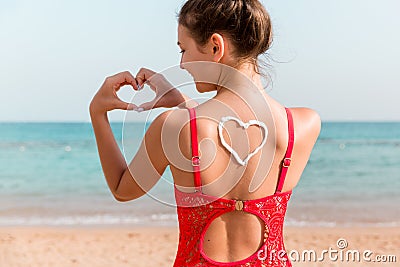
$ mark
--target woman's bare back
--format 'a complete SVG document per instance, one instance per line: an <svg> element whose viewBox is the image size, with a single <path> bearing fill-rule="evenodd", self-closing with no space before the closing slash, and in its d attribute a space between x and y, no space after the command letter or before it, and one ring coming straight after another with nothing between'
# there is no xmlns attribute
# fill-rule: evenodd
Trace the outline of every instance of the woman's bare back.
<svg viewBox="0 0 400 267"><path fill-rule="evenodd" d="M252 106L236 99L233 94L222 94L196 107L197 131L201 161L201 178L204 194L231 199L256 199L271 195L275 192L282 161L286 152L288 140L288 123L284 107L261 90L259 95L266 101L265 116L257 114L257 118L252 113ZM253 214L242 212L228 212L215 219L206 231L204 243L204 252L211 258L217 261L225 262L243 259L255 252L262 245L264 224L262 220ZM266 124L268 128L268 140L264 147L244 166L237 164L229 152L224 148L218 135L217 126L221 114L233 113L240 119L245 122L251 119L258 119ZM286 177L283 192L291 190L296 186L306 165L320 131L321 122L317 113L310 108L290 108L293 117L295 137L291 164ZM179 148L183 156L188 160L186 165L175 166L171 161L170 168L177 188L182 191L194 192L194 187L192 167L190 163L191 155L190 128L188 123L189 119L188 110L175 110L170 116L176 126L181 128L179 135ZM247 129L236 127L235 122L230 122L225 128L224 137L227 143L233 147L242 159L250 152L260 145L263 137L261 129L256 126L252 126ZM257 190L253 191L256 184Z"/></svg>

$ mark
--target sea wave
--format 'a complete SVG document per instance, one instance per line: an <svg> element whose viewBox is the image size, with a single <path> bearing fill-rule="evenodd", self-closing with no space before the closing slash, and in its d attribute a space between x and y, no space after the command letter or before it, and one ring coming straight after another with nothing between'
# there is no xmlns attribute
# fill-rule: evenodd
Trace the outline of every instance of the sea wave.
<svg viewBox="0 0 400 267"><path fill-rule="evenodd" d="M153 214L145 216L136 216L124 215L118 216L110 214L100 214L96 215L84 215L52 216L12 216L0 218L0 225L3 226L68 226L91 225L140 225L161 226L170 225L172 226L177 224L177 216L173 214Z"/></svg>
<svg viewBox="0 0 400 267"><path fill-rule="evenodd" d="M130 225L135 226L148 226L152 227L163 226L178 226L177 215L170 213L158 213L143 216L131 215L122 215L118 216L114 214L81 215L55 216L12 216L0 218L0 226L111 226L122 225L126 226ZM290 227L321 227L325 228L344 227L400 227L400 221L376 222L363 222L359 221L345 222L338 222L322 220L300 220L292 218L287 218L285 221L285 226Z"/></svg>

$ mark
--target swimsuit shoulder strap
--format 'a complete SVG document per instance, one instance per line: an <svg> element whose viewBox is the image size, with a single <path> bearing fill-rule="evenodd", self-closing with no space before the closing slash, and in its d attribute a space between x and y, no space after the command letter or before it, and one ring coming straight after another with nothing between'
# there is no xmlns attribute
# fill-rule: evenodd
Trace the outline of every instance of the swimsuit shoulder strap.
<svg viewBox="0 0 400 267"><path fill-rule="evenodd" d="M196 192L201 191L201 187L200 164L200 158L198 152L198 145L197 132L196 117L196 113L194 108L188 108L190 117L190 123L191 143L192 157L191 162L193 167L194 175L194 180L195 188Z"/></svg>
<svg viewBox="0 0 400 267"><path fill-rule="evenodd" d="M291 112L289 108L285 107L286 113L287 113L289 137L288 144L285 156L283 160L282 161L282 166L276 190L276 192L274 193L281 192L283 187L287 172L291 162L291 156L293 148L294 142L294 129L293 120Z"/></svg>
<svg viewBox="0 0 400 267"><path fill-rule="evenodd" d="M196 113L194 108L188 108L190 117L190 122L191 144L192 156L191 163L193 167L194 175L194 182L196 191L201 191L200 161L200 158L198 152L198 143L197 132L196 117ZM286 152L285 157L282 161L282 167L277 186L275 194L282 191L288 168L291 162L291 156L293 148L294 142L294 128L292 115L290 109L285 107L286 113L287 113L289 138Z"/></svg>

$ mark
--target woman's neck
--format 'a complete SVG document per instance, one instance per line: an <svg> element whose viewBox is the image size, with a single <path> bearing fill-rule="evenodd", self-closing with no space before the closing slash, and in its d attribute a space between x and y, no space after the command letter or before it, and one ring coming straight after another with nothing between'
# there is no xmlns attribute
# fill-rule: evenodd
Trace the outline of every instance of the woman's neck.
<svg viewBox="0 0 400 267"><path fill-rule="evenodd" d="M229 72L229 78L223 79L226 82L222 82L219 86L218 85L216 90L218 95L229 93L241 93L236 90L243 87L251 87L256 88L259 90L263 90L263 86L262 86L260 74L257 73L254 68L254 65L250 63L243 63L238 67ZM226 74L227 78L228 76L227 72Z"/></svg>

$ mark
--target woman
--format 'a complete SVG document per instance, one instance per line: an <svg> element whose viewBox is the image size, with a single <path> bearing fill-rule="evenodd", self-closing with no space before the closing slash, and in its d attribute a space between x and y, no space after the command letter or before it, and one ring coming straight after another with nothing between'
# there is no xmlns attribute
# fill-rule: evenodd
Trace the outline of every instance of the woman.
<svg viewBox="0 0 400 267"><path fill-rule="evenodd" d="M291 266L283 244L283 221L288 201L303 172L320 131L321 123L320 117L314 110L302 107L288 109L273 99L263 90L257 58L269 49L272 39L272 29L268 13L258 0L222 0L218 1L188 0L179 12L178 43L182 50L181 67L194 77L198 93L216 91L215 96L200 105L171 86L163 76L142 68L135 77L126 71L107 78L90 104L90 112L102 167L109 187L114 197L119 201L127 201L139 198L151 189L160 178L167 166L171 169L175 185L175 194L180 229L178 250L174 266ZM149 109L159 107L180 107L162 113L150 125L138 151L128 166L113 136L107 117L107 112L116 109L132 110ZM136 90L140 90L146 82L156 93L156 99L139 107L120 101L116 93L123 85L130 85Z"/></svg>

